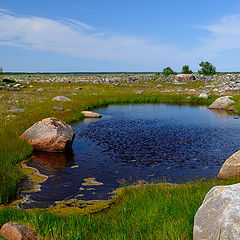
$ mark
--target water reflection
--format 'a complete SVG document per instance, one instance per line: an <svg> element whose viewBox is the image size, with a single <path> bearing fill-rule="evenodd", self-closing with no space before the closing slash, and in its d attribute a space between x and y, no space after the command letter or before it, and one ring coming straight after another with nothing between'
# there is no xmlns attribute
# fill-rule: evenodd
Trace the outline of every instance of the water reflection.
<svg viewBox="0 0 240 240"><path fill-rule="evenodd" d="M35 151L31 158L33 166L34 164L37 168L41 169L43 168L45 172L47 169L48 173L55 173L59 171L61 169L68 168L68 167L73 165L74 159L74 155L73 151L69 151L65 153L59 153L43 152Z"/></svg>
<svg viewBox="0 0 240 240"><path fill-rule="evenodd" d="M229 117L231 113L225 110L215 109L208 109L215 114L215 115L220 117L229 118Z"/></svg>

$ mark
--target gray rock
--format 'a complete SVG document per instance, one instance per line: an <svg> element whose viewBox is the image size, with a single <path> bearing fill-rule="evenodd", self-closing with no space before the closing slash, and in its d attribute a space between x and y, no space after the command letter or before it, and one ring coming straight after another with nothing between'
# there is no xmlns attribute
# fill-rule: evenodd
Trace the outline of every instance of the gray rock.
<svg viewBox="0 0 240 240"><path fill-rule="evenodd" d="M11 114L9 115L8 115L5 117L9 120L13 118L16 118L16 115Z"/></svg>
<svg viewBox="0 0 240 240"><path fill-rule="evenodd" d="M12 109L8 111L13 112L24 112L24 109L19 109L15 107L12 107Z"/></svg>
<svg viewBox="0 0 240 240"><path fill-rule="evenodd" d="M39 92L44 91L46 91L42 88L40 88L35 91L41 91Z"/></svg>
<svg viewBox="0 0 240 240"><path fill-rule="evenodd" d="M54 101L72 101L72 100L64 96L57 96L52 99Z"/></svg>
<svg viewBox="0 0 240 240"><path fill-rule="evenodd" d="M21 91L19 89L14 87L11 87L6 89L9 91Z"/></svg>
<svg viewBox="0 0 240 240"><path fill-rule="evenodd" d="M65 109L60 105L56 105L58 106L54 106L54 109L57 111L63 111Z"/></svg>
<svg viewBox="0 0 240 240"><path fill-rule="evenodd" d="M226 160L222 166L219 172L217 177L221 179L239 178L240 178L240 151L238 151L235 153Z"/></svg>
<svg viewBox="0 0 240 240"><path fill-rule="evenodd" d="M209 95L205 93L201 93L198 97L200 98L207 99L209 98Z"/></svg>
<svg viewBox="0 0 240 240"><path fill-rule="evenodd" d="M36 150L52 152L63 152L71 148L74 136L74 132L72 127L64 122L58 119L54 118L47 118L36 123L24 132L20 137L24 139Z"/></svg>
<svg viewBox="0 0 240 240"><path fill-rule="evenodd" d="M194 218L193 240L219 240L217 239L226 240L239 240L240 238L240 188L240 183L228 186L217 186L212 188L207 194L202 204L198 210Z"/></svg>
<svg viewBox="0 0 240 240"><path fill-rule="evenodd" d="M230 104L234 103L236 102L230 99L231 96L225 96L223 97L218 98L207 108L212 109L226 109L226 107Z"/></svg>

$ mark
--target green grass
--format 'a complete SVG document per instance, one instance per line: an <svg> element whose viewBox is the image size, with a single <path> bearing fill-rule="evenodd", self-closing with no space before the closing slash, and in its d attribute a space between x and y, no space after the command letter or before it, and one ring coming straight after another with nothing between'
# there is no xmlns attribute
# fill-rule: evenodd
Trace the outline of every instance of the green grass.
<svg viewBox="0 0 240 240"><path fill-rule="evenodd" d="M196 183L182 185L170 186L167 184L158 185L154 184L130 187L125 187L115 200L115 204L112 205L110 209L97 213L89 215L70 214L66 216L53 214L45 210L24 211L11 208L0 208L0 226L8 221L13 221L31 226L36 230L39 235L45 239L52 239L77 240L90 239L94 240L107 239L150 239L173 240L180 239L185 240L192 239L192 232L194 217L206 194L213 186L217 185L234 183L234 181L222 182L213 179Z"/></svg>

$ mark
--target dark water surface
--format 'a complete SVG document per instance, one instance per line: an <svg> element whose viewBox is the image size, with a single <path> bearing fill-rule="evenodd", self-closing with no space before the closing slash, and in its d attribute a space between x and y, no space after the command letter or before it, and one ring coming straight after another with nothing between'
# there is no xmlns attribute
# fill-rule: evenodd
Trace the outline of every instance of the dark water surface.
<svg viewBox="0 0 240 240"><path fill-rule="evenodd" d="M73 152L68 154L56 153L34 153L28 165L38 169L43 174L49 176L48 180L41 185L41 191L29 195L32 206L37 207L50 205L57 201L75 198L86 200L99 200L108 199L112 191L125 181L130 182L136 182L137 180L158 181L164 180L177 183L199 178L216 176L223 162L231 155L239 149L240 143L240 121L233 115L229 115L224 111L211 111L204 107L181 106L160 104L146 104L142 105L116 105L96 110L103 115L103 119L86 120L74 126L76 135L73 145ZM84 178L94 178L103 185L91 186L84 186ZM80 197L76 195L84 194Z"/></svg>

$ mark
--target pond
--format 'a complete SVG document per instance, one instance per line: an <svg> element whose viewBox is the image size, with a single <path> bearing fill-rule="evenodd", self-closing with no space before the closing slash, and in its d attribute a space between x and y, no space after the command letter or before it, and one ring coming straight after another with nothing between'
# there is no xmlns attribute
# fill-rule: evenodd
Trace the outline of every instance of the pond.
<svg viewBox="0 0 240 240"><path fill-rule="evenodd" d="M27 181L23 184L21 196L27 195L28 201L22 203L22 207L47 207L58 201L74 198L84 200L103 200L108 199L114 190L124 183L130 183L145 180L149 182L165 181L175 183L180 183L204 177L215 177L226 159L239 149L240 143L240 121L236 115L230 115L225 111L213 111L201 106L186 106L159 104L142 104L138 105L113 105L96 111L104 116L100 119L94 119L82 121L73 127L76 134L73 145L73 151L69 153L51 153L35 152L27 165L38 169L40 173L48 176L47 180L41 184L41 191L26 194Z"/></svg>

